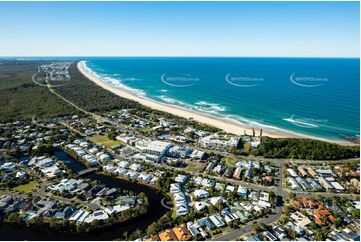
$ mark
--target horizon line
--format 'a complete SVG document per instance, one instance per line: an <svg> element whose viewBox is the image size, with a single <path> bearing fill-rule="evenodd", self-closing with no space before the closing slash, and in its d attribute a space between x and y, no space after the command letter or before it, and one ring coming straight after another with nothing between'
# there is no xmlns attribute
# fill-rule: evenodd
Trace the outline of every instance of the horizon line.
<svg viewBox="0 0 361 242"><path fill-rule="evenodd" d="M16 56L18 55L2 56L0 54L0 59L3 58L27 58L38 57L36 58L42 57L46 58L49 57L54 58L58 57L75 58L81 58L85 57L86 58L91 57L100 58L104 57L113 58L313 58L317 59L315 58L321 59L319 58L328 59L360 59L360 56L356 57L340 56L220 56L222 55L216 56L191 56L193 55L187 56L152 56L144 55L146 56L130 55L126 55L122 56L118 55L83 55L85 56L79 55L63 55L65 56L59 55L32 55Z"/></svg>

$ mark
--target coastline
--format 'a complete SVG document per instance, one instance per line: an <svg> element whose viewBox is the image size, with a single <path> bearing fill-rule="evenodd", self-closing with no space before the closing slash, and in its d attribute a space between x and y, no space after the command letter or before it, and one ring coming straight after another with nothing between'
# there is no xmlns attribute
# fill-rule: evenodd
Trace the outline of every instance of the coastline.
<svg viewBox="0 0 361 242"><path fill-rule="evenodd" d="M252 135L252 128L241 124L235 121L229 120L219 117L218 117L177 106L163 103L136 95L127 90L112 86L104 82L96 75L88 70L85 61L78 61L77 66L80 73L98 86L111 92L121 97L135 101L152 109L173 114L174 115L193 120L218 128L226 132L238 135L243 135L245 131L247 135ZM267 136L273 138L305 138L318 140L345 145L355 145L348 141L334 140L296 133L284 131L278 131L263 129L263 136ZM259 134L260 128L255 127L257 133Z"/></svg>

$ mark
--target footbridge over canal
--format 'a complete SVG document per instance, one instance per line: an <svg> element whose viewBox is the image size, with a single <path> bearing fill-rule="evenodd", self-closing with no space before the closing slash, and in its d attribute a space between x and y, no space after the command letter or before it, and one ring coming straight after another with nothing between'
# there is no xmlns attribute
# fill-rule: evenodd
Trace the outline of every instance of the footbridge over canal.
<svg viewBox="0 0 361 242"><path fill-rule="evenodd" d="M93 172L97 170L98 169L94 167L92 168L88 168L77 172L76 177L82 176L89 173Z"/></svg>

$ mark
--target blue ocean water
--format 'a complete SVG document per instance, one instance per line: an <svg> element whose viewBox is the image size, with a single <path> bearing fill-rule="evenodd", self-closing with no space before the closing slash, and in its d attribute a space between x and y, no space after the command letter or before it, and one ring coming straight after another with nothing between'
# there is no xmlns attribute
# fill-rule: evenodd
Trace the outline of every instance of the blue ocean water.
<svg viewBox="0 0 361 242"><path fill-rule="evenodd" d="M85 58L88 67L102 77L104 81L116 86L125 87L130 91L148 98L169 104L176 105L206 113L234 120L246 125L276 130L281 129L328 139L341 140L343 135L352 136L359 135L360 111L360 84L359 59L305 58L178 58L143 58L139 57L125 58Z"/></svg>

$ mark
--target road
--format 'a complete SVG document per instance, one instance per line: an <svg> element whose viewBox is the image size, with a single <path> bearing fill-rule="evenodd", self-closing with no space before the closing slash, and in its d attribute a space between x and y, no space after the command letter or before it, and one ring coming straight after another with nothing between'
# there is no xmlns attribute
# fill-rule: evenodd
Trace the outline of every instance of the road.
<svg viewBox="0 0 361 242"><path fill-rule="evenodd" d="M287 192L284 191L282 186L283 178L282 173L283 161L279 160L277 161L277 165L279 168L278 183L277 187L273 188L275 193L278 197L278 201L276 206L272 214L268 215L268 217L255 220L256 221L251 221L245 225L240 228L236 229L234 229L230 232L226 232L220 235L214 237L212 240L217 241L233 241L238 239L242 236L249 233L253 232L253 226L254 222L260 222L268 225L276 222L282 217L283 199L285 196Z"/></svg>
<svg viewBox="0 0 361 242"><path fill-rule="evenodd" d="M289 191L283 188L283 167L284 161L286 161L298 164L337 164L343 161L311 161L287 159L267 159L267 160L275 163L279 168L278 176L277 180L278 180L277 186L264 186L228 178L210 175L205 175L199 172L191 172L184 170L184 168L171 167L165 164L151 164L156 167L161 167L173 171L175 170L185 172L193 176L201 176L221 182L227 182L231 184L241 186L255 190L261 190L275 193L281 201L275 208L272 214L265 218L258 219L257 222L261 222L266 224L270 224L274 223L280 219L282 215L283 201L288 194L288 192L292 192L296 194L296 196L309 197L314 197L318 195L326 197L340 196L341 197L353 197L356 195L348 194L320 192L317 193ZM34 74L32 80L38 85L48 87L49 91L78 110L92 117L101 122L106 122L118 128L127 128L121 124L91 112L86 111L62 96L55 91L50 83L44 84L37 82L35 79L36 74ZM253 220L251 222L240 228L215 236L213 240L219 240L224 241L235 240L248 233L253 231ZM74 202L75 199L67 199L55 196L51 197L60 200L58 201ZM235 156L227 152L215 151L214 153L226 156L234 157ZM121 160L124 158L114 153L113 149L108 149L108 152L112 154L117 159ZM44 197L44 193L33 192L33 196ZM266 160L263 158L252 157L252 159L259 160ZM351 160L359 159L360 158L350 159ZM86 203L79 200L80 203ZM131 149L134 149L133 145ZM4 192L0 192L1 195Z"/></svg>

